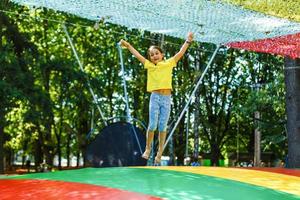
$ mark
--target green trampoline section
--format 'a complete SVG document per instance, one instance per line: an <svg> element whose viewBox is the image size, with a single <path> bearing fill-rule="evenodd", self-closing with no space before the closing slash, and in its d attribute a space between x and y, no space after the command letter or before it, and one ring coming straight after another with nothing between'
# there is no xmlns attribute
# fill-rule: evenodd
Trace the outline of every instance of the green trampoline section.
<svg viewBox="0 0 300 200"><path fill-rule="evenodd" d="M216 200L241 200L254 200L259 199L264 200L268 199L273 200L291 200L300 199L300 196L299 196L268 188L250 184L222 178L186 172L170 170L161 170L154 167L152 168L139 168L124 167L120 168L87 168L75 170L70 170L47 173L39 173L15 176L2 176L0 182L12 180L42 180L86 184L94 186L117 189L123 191L131 192L146 195L148 195L150 199L154 197L165 199L184 199L189 200L193 199ZM0 192L3 193L0 186ZM130 198L134 200L139 198Z"/></svg>

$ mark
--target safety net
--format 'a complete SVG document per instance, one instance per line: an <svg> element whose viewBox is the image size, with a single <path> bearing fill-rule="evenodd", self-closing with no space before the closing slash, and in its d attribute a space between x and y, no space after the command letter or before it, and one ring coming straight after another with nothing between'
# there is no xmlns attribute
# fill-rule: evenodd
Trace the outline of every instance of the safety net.
<svg viewBox="0 0 300 200"><path fill-rule="evenodd" d="M271 16L222 1L196 0L128 0L67 0L63 1L59 0L11 0L14 2L23 5L48 8L69 13L92 20L96 20L103 19L107 22L122 25L134 29L139 29L181 38L185 38L188 31L194 32L196 41L225 45L232 47L242 48L251 50L278 54L295 58L300 57L299 39L300 27L300 23L277 17Z"/></svg>
<svg viewBox="0 0 300 200"><path fill-rule="evenodd" d="M100 134L99 134L91 141L86 150L85 156L88 166L97 167L107 167L130 166L139 166L146 165L146 160L141 157L141 150L143 153L144 149L140 150L138 143L138 141L143 148L145 147L145 137L141 130L133 125L129 123L125 122L116 122L109 125L102 129ZM136 138L132 132L134 128L137 135Z"/></svg>

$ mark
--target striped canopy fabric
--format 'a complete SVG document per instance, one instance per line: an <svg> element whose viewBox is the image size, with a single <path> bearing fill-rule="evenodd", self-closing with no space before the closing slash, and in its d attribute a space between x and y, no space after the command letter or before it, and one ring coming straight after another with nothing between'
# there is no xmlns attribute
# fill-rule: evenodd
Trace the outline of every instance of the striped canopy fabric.
<svg viewBox="0 0 300 200"><path fill-rule="evenodd" d="M145 0L143 1L137 0L67 0L63 1L59 0L10 0L13 2L23 5L48 8L69 13L92 20L96 20L103 19L107 22L122 25L134 29L138 29L163 34L180 38L185 38L188 31L194 32L196 41L213 43L252 50L258 49L262 52L274 53L295 58L300 57L300 51L298 46L300 29L300 23L294 22L288 20L265 15L261 13L248 10L241 7L219 1L199 0ZM287 45L281 46L282 40L282 36L286 36L284 40ZM272 42L272 46L268 44L268 41ZM296 53L294 50L296 45ZM259 46L266 45L263 47Z"/></svg>

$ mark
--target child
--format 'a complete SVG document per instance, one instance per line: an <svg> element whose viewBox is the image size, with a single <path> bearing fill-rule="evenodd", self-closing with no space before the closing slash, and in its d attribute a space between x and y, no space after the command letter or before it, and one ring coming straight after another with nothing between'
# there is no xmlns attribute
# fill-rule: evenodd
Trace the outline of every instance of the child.
<svg viewBox="0 0 300 200"><path fill-rule="evenodd" d="M185 42L182 46L179 52L174 56L164 61L164 54L160 47L156 46L151 46L148 50L148 59L145 58L132 46L127 41L123 40L120 41L122 46L126 48L142 63L147 71L147 91L151 93L149 107L149 123L148 127L147 134L146 146L145 151L142 156L145 159L149 159L150 154L151 150L151 145L154 137L154 133L158 125L159 137L159 145L156 157L155 158L155 164L159 164L161 162L161 158L166 137L166 132L168 120L170 115L171 103L172 79L172 69L183 56L193 39L193 33L189 32L187 38Z"/></svg>

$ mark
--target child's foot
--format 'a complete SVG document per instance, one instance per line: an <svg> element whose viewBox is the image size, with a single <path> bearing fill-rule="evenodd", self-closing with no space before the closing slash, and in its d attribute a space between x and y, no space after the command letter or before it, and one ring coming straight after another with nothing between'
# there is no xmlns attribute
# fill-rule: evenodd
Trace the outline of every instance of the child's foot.
<svg viewBox="0 0 300 200"><path fill-rule="evenodd" d="M150 150L146 149L142 156L142 158L146 159L147 161L149 159L150 155Z"/></svg>
<svg viewBox="0 0 300 200"><path fill-rule="evenodd" d="M155 163L157 165L161 163L161 155L157 155L155 158L154 164Z"/></svg>

